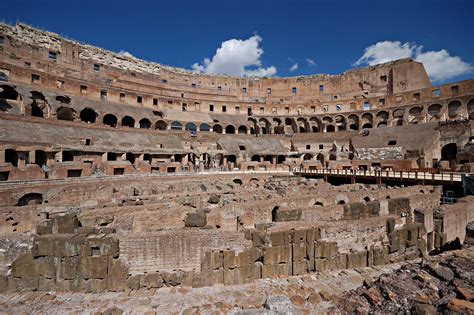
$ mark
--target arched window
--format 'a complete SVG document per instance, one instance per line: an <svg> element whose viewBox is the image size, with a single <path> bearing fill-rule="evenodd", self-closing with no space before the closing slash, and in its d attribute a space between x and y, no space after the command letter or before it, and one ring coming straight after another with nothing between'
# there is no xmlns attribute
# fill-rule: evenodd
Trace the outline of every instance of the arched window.
<svg viewBox="0 0 474 315"><path fill-rule="evenodd" d="M126 116L122 118L122 126L131 127L129 128L134 128L135 124L135 120L131 117L130 116Z"/></svg>
<svg viewBox="0 0 474 315"><path fill-rule="evenodd" d="M176 121L175 121L171 123L171 130L182 130L182 124L180 122Z"/></svg>
<svg viewBox="0 0 474 315"><path fill-rule="evenodd" d="M161 120L160 120L156 122L155 127L156 130L166 130L167 128L167 123L165 121Z"/></svg>
<svg viewBox="0 0 474 315"><path fill-rule="evenodd" d="M112 114L106 114L103 118L103 124L113 127L115 127L117 126L117 122L118 120L116 116Z"/></svg>
<svg viewBox="0 0 474 315"><path fill-rule="evenodd" d="M223 131L222 126L221 126L218 124L217 124L213 126L213 131L216 133L223 133Z"/></svg>
<svg viewBox="0 0 474 315"><path fill-rule="evenodd" d="M97 114L95 111L89 108L84 108L80 113L80 117L81 121L89 123L94 123L96 122Z"/></svg>
<svg viewBox="0 0 474 315"><path fill-rule="evenodd" d="M199 130L203 132L209 132L210 130L210 126L207 124L203 123L199 126Z"/></svg>
<svg viewBox="0 0 474 315"><path fill-rule="evenodd" d="M151 123L149 119L145 118L144 118L139 121L139 128L144 129L150 129L151 127Z"/></svg>
<svg viewBox="0 0 474 315"><path fill-rule="evenodd" d="M65 107L61 107L57 110L56 115L58 120L60 120L73 121L74 119L75 111L71 108Z"/></svg>
<svg viewBox="0 0 474 315"><path fill-rule="evenodd" d="M238 134L247 134L247 127L242 125L240 126L239 126L238 130Z"/></svg>
<svg viewBox="0 0 474 315"><path fill-rule="evenodd" d="M235 132L235 127L231 125L228 125L225 130L226 132L226 134L234 134Z"/></svg>
<svg viewBox="0 0 474 315"><path fill-rule="evenodd" d="M194 132L198 129L197 128L195 124L191 122L187 123L185 126L185 130L189 131Z"/></svg>

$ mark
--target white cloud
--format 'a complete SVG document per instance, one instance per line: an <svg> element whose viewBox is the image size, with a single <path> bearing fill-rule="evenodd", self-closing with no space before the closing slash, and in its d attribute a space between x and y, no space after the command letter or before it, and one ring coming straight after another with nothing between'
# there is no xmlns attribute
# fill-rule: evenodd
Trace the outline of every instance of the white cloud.
<svg viewBox="0 0 474 315"><path fill-rule="evenodd" d="M464 74L471 72L474 68L470 64L465 62L459 56L452 56L444 49L437 51L422 52L423 46L419 46L413 43L405 43L403 44L399 41L383 41L370 46L364 50L364 54L356 61L355 65L370 65L370 66L403 58L411 57L416 61L423 63L426 70L430 78L434 81L442 81Z"/></svg>
<svg viewBox="0 0 474 315"><path fill-rule="evenodd" d="M232 39L222 42L212 59L206 57L203 61L202 64L196 63L191 66L194 71L212 74L222 74L242 76L271 76L275 75L277 71L276 67L272 66L265 68L262 67L261 58L263 50L260 46L262 39L259 35L255 35L245 40L237 39Z"/></svg>
<svg viewBox="0 0 474 315"><path fill-rule="evenodd" d="M316 65L316 63L313 59L309 58L306 58L306 62L309 67L312 67Z"/></svg>
<svg viewBox="0 0 474 315"><path fill-rule="evenodd" d="M132 54L127 51L122 50L118 52L118 54L123 55L125 57L136 59L136 57L132 55Z"/></svg>
<svg viewBox="0 0 474 315"><path fill-rule="evenodd" d="M296 71L298 68L298 63L294 63L289 69L290 72Z"/></svg>

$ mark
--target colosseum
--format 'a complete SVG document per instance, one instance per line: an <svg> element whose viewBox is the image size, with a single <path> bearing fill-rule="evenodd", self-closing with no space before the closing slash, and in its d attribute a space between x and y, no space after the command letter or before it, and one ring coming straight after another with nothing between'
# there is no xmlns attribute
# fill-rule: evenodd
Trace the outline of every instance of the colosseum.
<svg viewBox="0 0 474 315"><path fill-rule="evenodd" d="M241 314L378 313L403 312L424 314L474 312L474 196L474 79L433 87L422 64L408 58L334 75L260 78L202 74L127 57L19 23L15 25L0 24L0 311L5 313L142 314Z"/></svg>

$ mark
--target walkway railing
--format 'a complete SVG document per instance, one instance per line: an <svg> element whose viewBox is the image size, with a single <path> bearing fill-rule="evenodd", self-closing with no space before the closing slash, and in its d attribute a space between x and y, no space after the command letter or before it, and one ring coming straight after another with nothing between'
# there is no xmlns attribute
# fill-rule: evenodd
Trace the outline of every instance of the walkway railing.
<svg viewBox="0 0 474 315"><path fill-rule="evenodd" d="M474 174L464 173L444 172L437 174L429 172L407 171L387 171L383 170L379 171L371 170L351 170L347 169L337 170L326 169L306 170L302 168L294 168L292 172L296 175L325 175L349 177L359 177L380 178L404 180L402 179L413 180L435 181L444 182L452 182L461 183L463 176L471 176Z"/></svg>

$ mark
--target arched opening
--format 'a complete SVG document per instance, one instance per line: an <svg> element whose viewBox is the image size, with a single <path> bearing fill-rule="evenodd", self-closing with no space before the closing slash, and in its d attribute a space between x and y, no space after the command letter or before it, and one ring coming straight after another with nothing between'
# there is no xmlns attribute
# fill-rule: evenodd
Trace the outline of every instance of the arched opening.
<svg viewBox="0 0 474 315"><path fill-rule="evenodd" d="M258 155L254 155L251 157L251 161L258 162L260 162L260 156Z"/></svg>
<svg viewBox="0 0 474 315"><path fill-rule="evenodd" d="M223 130L221 125L217 124L213 126L213 131L216 133L223 133Z"/></svg>
<svg viewBox="0 0 474 315"><path fill-rule="evenodd" d="M364 129L368 129L372 128L372 124L369 123L365 123L362 127Z"/></svg>
<svg viewBox="0 0 474 315"><path fill-rule="evenodd" d="M139 128L144 129L151 129L151 123L149 119L145 118L144 118L139 121Z"/></svg>
<svg viewBox="0 0 474 315"><path fill-rule="evenodd" d="M326 128L326 132L335 132L335 126L333 125L328 125Z"/></svg>
<svg viewBox="0 0 474 315"><path fill-rule="evenodd" d="M271 155L266 155L264 156L264 160L265 162L269 162L272 163L273 161L273 156Z"/></svg>
<svg viewBox="0 0 474 315"><path fill-rule="evenodd" d="M346 204L347 203L343 200L340 200L336 203L340 205Z"/></svg>
<svg viewBox="0 0 474 315"><path fill-rule="evenodd" d="M114 152L107 152L107 161L116 161L117 159L117 154Z"/></svg>
<svg viewBox="0 0 474 315"><path fill-rule="evenodd" d="M319 162L320 161L321 164L324 168L324 155L320 153L316 156L316 158Z"/></svg>
<svg viewBox="0 0 474 315"><path fill-rule="evenodd" d="M428 107L428 114L433 117L436 117L438 119L440 118L442 109L442 105L438 104L433 104Z"/></svg>
<svg viewBox="0 0 474 315"><path fill-rule="evenodd" d="M265 135L266 134L268 134L268 131L266 127L261 127L260 130L261 128L261 133Z"/></svg>
<svg viewBox="0 0 474 315"><path fill-rule="evenodd" d="M42 204L43 202L43 195L39 193L30 193L23 195L18 201L17 206L22 206L35 205Z"/></svg>
<svg viewBox="0 0 474 315"><path fill-rule="evenodd" d="M48 105L45 97L42 93L35 91L31 91L31 96L32 102L29 109L29 113L28 114L28 107L26 112L27 116L29 114L32 116L37 117L45 117L48 109Z"/></svg>
<svg viewBox="0 0 474 315"><path fill-rule="evenodd" d="M359 127L359 117L357 115L353 114L351 115L349 115L348 118L349 129L353 131L358 131Z"/></svg>
<svg viewBox="0 0 474 315"><path fill-rule="evenodd" d="M126 160L130 162L132 165L135 164L136 159L134 154L130 152L127 152L126 155Z"/></svg>
<svg viewBox="0 0 474 315"><path fill-rule="evenodd" d="M448 105L448 114L449 118L457 118L458 114L459 114L458 111L461 106L461 102L456 100L451 102Z"/></svg>
<svg viewBox="0 0 474 315"><path fill-rule="evenodd" d="M118 120L116 116L112 114L106 114L103 118L103 124L107 125L111 127L115 127L117 126L117 122Z"/></svg>
<svg viewBox="0 0 474 315"><path fill-rule="evenodd" d="M363 198L364 202L370 202L371 200L371 198L367 196Z"/></svg>
<svg viewBox="0 0 474 315"><path fill-rule="evenodd" d="M474 119L474 99L473 99L469 101L467 105L468 115L469 115L469 119Z"/></svg>
<svg viewBox="0 0 474 315"><path fill-rule="evenodd" d="M165 121L161 120L160 120L155 123L155 130L166 130L167 128L167 123Z"/></svg>
<svg viewBox="0 0 474 315"><path fill-rule="evenodd" d="M272 222L276 222L277 220L278 215L278 211L279 207L277 206L276 206L272 209L271 213L272 217Z"/></svg>
<svg viewBox="0 0 474 315"><path fill-rule="evenodd" d="M304 154L303 159L304 160L311 160L313 156L310 154Z"/></svg>
<svg viewBox="0 0 474 315"><path fill-rule="evenodd" d="M204 123L199 126L199 130L202 132L209 132L210 130L210 126L207 124Z"/></svg>
<svg viewBox="0 0 474 315"><path fill-rule="evenodd" d="M93 110L89 108L84 108L80 113L80 117L81 121L88 123L95 123L97 117L97 113Z"/></svg>
<svg viewBox="0 0 474 315"><path fill-rule="evenodd" d="M72 101L71 100L68 96L59 95L57 96L56 97L56 101L57 101L63 104L68 104Z"/></svg>
<svg viewBox="0 0 474 315"><path fill-rule="evenodd" d="M315 201L313 206L317 207L321 207L325 205L320 201Z"/></svg>
<svg viewBox="0 0 474 315"><path fill-rule="evenodd" d="M18 93L14 87L6 85L1 85L0 88L0 99L17 100L18 98Z"/></svg>
<svg viewBox="0 0 474 315"><path fill-rule="evenodd" d="M387 123L385 122L379 122L377 125L377 127L387 127Z"/></svg>
<svg viewBox="0 0 474 315"><path fill-rule="evenodd" d="M122 118L121 125L127 127L134 128L135 124L135 119L130 116L126 116Z"/></svg>
<svg viewBox="0 0 474 315"><path fill-rule="evenodd" d="M255 134L255 130L252 126L250 129L250 134Z"/></svg>
<svg viewBox="0 0 474 315"><path fill-rule="evenodd" d="M456 143L449 143L442 147L441 152L441 160L450 161L456 160L457 154L457 147Z"/></svg>
<svg viewBox="0 0 474 315"><path fill-rule="evenodd" d="M75 112L72 108L65 107L61 107L57 110L56 115L58 120L72 121L74 120Z"/></svg>
<svg viewBox="0 0 474 315"><path fill-rule="evenodd" d="M242 125L240 126L239 126L238 130L238 134L247 134L247 127Z"/></svg>
<svg viewBox="0 0 474 315"><path fill-rule="evenodd" d="M151 164L152 162L152 158L151 154L144 154L143 157L143 161L145 161Z"/></svg>
<svg viewBox="0 0 474 315"><path fill-rule="evenodd" d="M282 155L278 155L277 159L277 163L279 164L283 164L286 160L286 156Z"/></svg>
<svg viewBox="0 0 474 315"><path fill-rule="evenodd" d="M43 166L47 164L47 156L46 152L45 152L41 150L35 150L35 164L40 165L38 166Z"/></svg>
<svg viewBox="0 0 474 315"><path fill-rule="evenodd" d="M234 134L235 132L235 127L231 125L228 125L225 129L226 134Z"/></svg>
<svg viewBox="0 0 474 315"><path fill-rule="evenodd" d="M182 125L181 123L177 121L173 121L171 124L171 130L182 130Z"/></svg>
<svg viewBox="0 0 474 315"><path fill-rule="evenodd" d="M191 122L187 123L185 126L185 130L193 132L196 132L197 128L195 124Z"/></svg>
<svg viewBox="0 0 474 315"><path fill-rule="evenodd" d="M237 178L233 179L233 181L235 184L242 185L243 183L241 179Z"/></svg>
<svg viewBox="0 0 474 315"><path fill-rule="evenodd" d="M227 157L227 162L234 163L236 163L237 160L235 155L230 155L228 156Z"/></svg>
<svg viewBox="0 0 474 315"><path fill-rule="evenodd" d="M17 167L18 165L18 155L16 151L11 149L6 149L5 152L5 161L6 163L10 163L14 166Z"/></svg>

